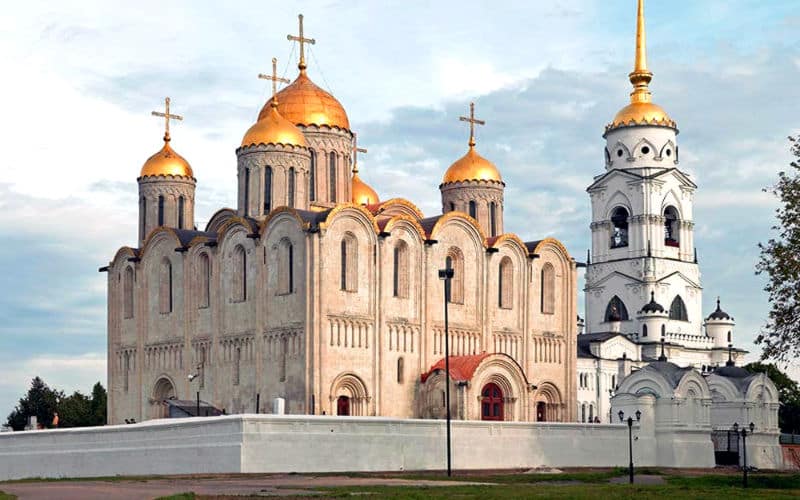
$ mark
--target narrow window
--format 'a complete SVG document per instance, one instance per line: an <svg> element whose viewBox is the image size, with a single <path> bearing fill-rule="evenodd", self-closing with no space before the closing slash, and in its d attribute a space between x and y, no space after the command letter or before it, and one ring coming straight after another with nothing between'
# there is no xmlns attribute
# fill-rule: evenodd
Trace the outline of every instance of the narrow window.
<svg viewBox="0 0 800 500"><path fill-rule="evenodd" d="M492 201L489 206L490 210L490 227L491 237L497 236L496 203Z"/></svg>
<svg viewBox="0 0 800 500"><path fill-rule="evenodd" d="M450 203L450 211L454 211L456 210L455 205L455 203L451 202Z"/></svg>
<svg viewBox="0 0 800 500"><path fill-rule="evenodd" d="M281 337L281 355L280 374L280 378L281 383L286 381L287 358L288 344L288 339L285 337Z"/></svg>
<svg viewBox="0 0 800 500"><path fill-rule="evenodd" d="M239 385L240 381L240 375L241 353L241 348L236 346L234 353L234 368L233 381L233 385Z"/></svg>
<svg viewBox="0 0 800 500"><path fill-rule="evenodd" d="M309 201L316 201L316 153L314 150L310 150L310 159L309 182Z"/></svg>
<svg viewBox="0 0 800 500"><path fill-rule="evenodd" d="M358 257L357 242L355 236L351 233L346 233L341 242L341 290L355 292L358 288Z"/></svg>
<svg viewBox="0 0 800 500"><path fill-rule="evenodd" d="M294 289L293 264L293 246L289 240L284 238L279 244L278 251L278 294L292 294Z"/></svg>
<svg viewBox="0 0 800 500"><path fill-rule="evenodd" d="M344 238L341 242L340 271L340 286L341 290L347 290L347 253L348 247L347 243Z"/></svg>
<svg viewBox="0 0 800 500"><path fill-rule="evenodd" d="M510 258L506 256L500 262L498 270L498 307L505 309L511 309L513 305L513 265Z"/></svg>
<svg viewBox="0 0 800 500"><path fill-rule="evenodd" d="M125 351L124 356L124 390L126 393L129 389L129 382L130 360L130 353Z"/></svg>
<svg viewBox="0 0 800 500"><path fill-rule="evenodd" d="M163 227L164 223L164 197L159 195L158 200L158 225Z"/></svg>
<svg viewBox="0 0 800 500"><path fill-rule="evenodd" d="M240 244L233 251L232 261L233 275L233 279L232 302L242 302L247 300L247 280L246 253L244 249Z"/></svg>
<svg viewBox="0 0 800 500"><path fill-rule="evenodd" d="M646 324L644 325L642 325L642 337L647 337L648 335L648 329Z"/></svg>
<svg viewBox="0 0 800 500"><path fill-rule="evenodd" d="M178 200L178 214L177 212L178 228L180 229L184 229L185 219L184 221L185 200L183 196L180 196Z"/></svg>
<svg viewBox="0 0 800 500"><path fill-rule="evenodd" d="M173 294L172 289L173 283L171 262L167 259L164 259L161 266L159 284L159 306L160 312L164 314L172 312L173 304Z"/></svg>
<svg viewBox="0 0 800 500"><path fill-rule="evenodd" d="M127 266L124 274L123 293L124 296L123 301L124 318L128 319L134 317L134 272L131 266Z"/></svg>
<svg viewBox="0 0 800 500"><path fill-rule="evenodd" d="M731 343L732 335L731 336L732 332L730 331L728 331L727 334L727 342L730 343Z"/></svg>
<svg viewBox="0 0 800 500"><path fill-rule="evenodd" d="M474 201L470 201L469 204L469 216L473 218L473 219L477 219L477 211L476 202Z"/></svg>
<svg viewBox="0 0 800 500"><path fill-rule="evenodd" d="M272 168L269 166L267 166L264 171L264 214L268 214L271 210L272 202Z"/></svg>
<svg viewBox="0 0 800 500"><path fill-rule="evenodd" d="M336 202L337 198L337 178L336 155L334 152L331 152L329 156L329 202Z"/></svg>
<svg viewBox="0 0 800 500"><path fill-rule="evenodd" d="M295 177L296 173L293 167L289 169L288 176L288 206L294 208L295 206Z"/></svg>
<svg viewBox="0 0 800 500"><path fill-rule="evenodd" d="M449 251L445 262L446 268L453 268L453 277L450 281L449 302L459 304L464 304L464 257L460 250L456 247L452 247Z"/></svg>
<svg viewBox="0 0 800 500"><path fill-rule="evenodd" d="M293 261L294 260L293 255L293 245L290 243L287 250L288 252L288 293L293 293L294 289L294 281L293 270L294 266Z"/></svg>
<svg viewBox="0 0 800 500"><path fill-rule="evenodd" d="M409 268L408 259L408 246L404 241L400 241L394 248L393 277L393 297L406 298L408 295Z"/></svg>
<svg viewBox="0 0 800 500"><path fill-rule="evenodd" d="M669 317L671 320L688 321L688 315L686 306L684 302L680 296L676 296L672 303L671 302Z"/></svg>
<svg viewBox="0 0 800 500"><path fill-rule="evenodd" d="M244 207L243 211L245 215L249 215L250 211L249 203L250 179L250 171L247 167L245 170L244 191Z"/></svg>
<svg viewBox="0 0 800 500"><path fill-rule="evenodd" d="M676 208L672 206L667 206L664 212L664 229L665 245L672 247L679 247L679 228L678 213Z"/></svg>
<svg viewBox="0 0 800 500"><path fill-rule="evenodd" d="M552 264L546 263L542 269L541 274L541 312L544 314L555 314L555 270Z"/></svg>
<svg viewBox="0 0 800 500"><path fill-rule="evenodd" d="M397 383L401 385L404 381L404 359L403 357L399 357L397 361Z"/></svg>
<svg viewBox="0 0 800 500"><path fill-rule="evenodd" d="M147 217L147 207L146 198L142 197L141 200L141 206L140 210L141 216L141 233L140 238L143 242L147 235L146 233Z"/></svg>
<svg viewBox="0 0 800 500"><path fill-rule="evenodd" d="M611 244L611 248L628 247L628 224L629 212L623 207L616 207L612 213L611 220L612 225Z"/></svg>
<svg viewBox="0 0 800 500"><path fill-rule="evenodd" d="M607 306L604 321L608 322L623 321L628 321L630 318L626 307L622 300L617 296L615 295L609 302Z"/></svg>
<svg viewBox="0 0 800 500"><path fill-rule="evenodd" d="M663 323L661 326L661 338L663 339L665 338L666 330L665 326Z"/></svg>
<svg viewBox="0 0 800 500"><path fill-rule="evenodd" d="M199 257L198 275L199 281L199 285L198 290L199 294L198 308L207 308L210 304L210 279L211 269L209 257L207 253L202 253Z"/></svg>

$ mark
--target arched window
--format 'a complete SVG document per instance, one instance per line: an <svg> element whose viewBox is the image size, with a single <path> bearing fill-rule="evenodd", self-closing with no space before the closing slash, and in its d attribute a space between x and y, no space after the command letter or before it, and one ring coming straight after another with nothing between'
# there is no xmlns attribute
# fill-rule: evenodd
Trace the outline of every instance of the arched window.
<svg viewBox="0 0 800 500"><path fill-rule="evenodd" d="M393 297L404 298L408 297L409 281L409 269L408 256L409 252L407 242L400 240L394 248L393 272Z"/></svg>
<svg viewBox="0 0 800 500"><path fill-rule="evenodd" d="M581 422L585 423L586 421L586 405L584 402L581 406Z"/></svg>
<svg viewBox="0 0 800 500"><path fill-rule="evenodd" d="M404 381L404 359L403 357L399 357L397 361L397 383L401 385Z"/></svg>
<svg viewBox="0 0 800 500"><path fill-rule="evenodd" d="M544 314L555 314L555 270L552 264L546 263L543 267L541 273L541 312Z"/></svg>
<svg viewBox="0 0 800 500"><path fill-rule="evenodd" d="M287 366L288 344L288 340L285 336L281 338L281 355L280 376L279 378L282 383L286 381Z"/></svg>
<svg viewBox="0 0 800 500"><path fill-rule="evenodd" d="M615 390L616 390L616 375L612 375L611 378L611 388Z"/></svg>
<svg viewBox="0 0 800 500"><path fill-rule="evenodd" d="M273 172L271 166L266 166L264 172L264 197L263 210L264 214L268 214L271 210L272 206L272 188Z"/></svg>
<svg viewBox="0 0 800 500"><path fill-rule="evenodd" d="M661 338L664 339L666 334L666 327L663 323L661 326Z"/></svg>
<svg viewBox="0 0 800 500"><path fill-rule="evenodd" d="M469 216L475 219L477 219L477 209L476 202L474 201L470 201L469 204Z"/></svg>
<svg viewBox="0 0 800 500"><path fill-rule="evenodd" d="M642 337L647 337L648 335L648 329L646 324L643 324L642 327Z"/></svg>
<svg viewBox="0 0 800 500"><path fill-rule="evenodd" d="M164 209L165 201L163 196L159 196L158 199L158 225L163 227L164 223Z"/></svg>
<svg viewBox="0 0 800 500"><path fill-rule="evenodd" d="M513 265L509 257L505 256L500 262L498 270L498 306L503 309L511 309L513 306L513 290L514 286L513 281Z"/></svg>
<svg viewBox="0 0 800 500"><path fill-rule="evenodd" d="M211 266L209 257L207 253L201 253L199 257L198 274L198 291L199 295L198 306L200 308L206 308L210 306L210 293L211 271Z"/></svg>
<svg viewBox="0 0 800 500"><path fill-rule="evenodd" d="M232 260L233 277L232 298L233 302L242 302L247 300L247 272L246 253L244 248L240 244L233 251Z"/></svg>
<svg viewBox="0 0 800 500"><path fill-rule="evenodd" d="M142 197L140 201L141 226L141 231L140 238L143 242L147 235L146 233L147 217L147 205L146 198Z"/></svg>
<svg viewBox="0 0 800 500"><path fill-rule="evenodd" d="M171 313L173 308L173 285L172 266L170 261L165 258L161 263L159 279L159 309L162 314Z"/></svg>
<svg viewBox="0 0 800 500"><path fill-rule="evenodd" d="M503 397L503 393L499 386L494 383L488 383L483 388L481 392L481 420L495 420L500 421L504 420Z"/></svg>
<svg viewBox="0 0 800 500"><path fill-rule="evenodd" d="M353 292L357 291L358 287L358 265L357 242L355 236L351 233L346 233L341 242L341 271L340 280L341 290Z"/></svg>
<svg viewBox="0 0 800 500"><path fill-rule="evenodd" d="M244 175L245 173L244 180L244 204L243 211L245 215L249 215L250 213L249 200L250 202L250 172L249 168L245 168Z"/></svg>
<svg viewBox="0 0 800 500"><path fill-rule="evenodd" d="M309 181L309 201L316 201L316 153L314 150L310 150L310 158Z"/></svg>
<svg viewBox="0 0 800 500"><path fill-rule="evenodd" d="M628 247L628 224L629 212L623 207L616 207L612 213L611 219L612 225L611 244L611 248Z"/></svg>
<svg viewBox="0 0 800 500"><path fill-rule="evenodd" d="M335 152L331 152L329 155L329 202L335 202L337 198L337 171L336 162L337 160Z"/></svg>
<svg viewBox="0 0 800 500"><path fill-rule="evenodd" d="M450 203L450 211L455 211L455 203L451 202Z"/></svg>
<svg viewBox="0 0 800 500"><path fill-rule="evenodd" d="M240 381L241 347L236 346L234 353L234 364L233 385L239 385Z"/></svg>
<svg viewBox="0 0 800 500"><path fill-rule="evenodd" d="M678 213L676 208L672 206L667 206L664 211L664 224L665 246L679 247L679 230Z"/></svg>
<svg viewBox="0 0 800 500"><path fill-rule="evenodd" d="M183 196L180 196L178 200L178 210L177 214L178 226L179 229L184 229L185 219L184 221L185 213L184 215L185 205L185 200Z"/></svg>
<svg viewBox="0 0 800 500"><path fill-rule="evenodd" d="M296 179L295 181L296 174L295 170L292 166L288 172L288 206L294 208L295 206L295 187Z"/></svg>
<svg viewBox="0 0 800 500"><path fill-rule="evenodd" d="M732 333L733 332L729 331L727 333L727 342L730 344L732 341Z"/></svg>
<svg viewBox="0 0 800 500"><path fill-rule="evenodd" d="M671 320L688 321L688 317L686 305L680 296L676 296L672 303L671 302L669 317Z"/></svg>
<svg viewBox="0 0 800 500"><path fill-rule="evenodd" d="M593 404L590 404L589 407L589 413L588 417L589 419L589 423L594 422L594 408Z"/></svg>
<svg viewBox="0 0 800 500"><path fill-rule="evenodd" d="M497 236L497 221L496 216L497 208L495 202L491 202L489 205L490 213L490 236L493 237Z"/></svg>
<svg viewBox="0 0 800 500"><path fill-rule="evenodd" d="M125 268L123 284L123 301L124 319L133 318L134 314L134 272L132 267L129 266Z"/></svg>
<svg viewBox="0 0 800 500"><path fill-rule="evenodd" d="M279 252L278 256L279 260L278 271L278 294L290 294L294 292L294 287L293 264L294 266L293 246L288 239L282 239L279 245Z"/></svg>
<svg viewBox="0 0 800 500"><path fill-rule="evenodd" d="M619 321L628 321L630 318L626 306L619 297L615 295L609 302L607 306L604 321L608 322Z"/></svg>
<svg viewBox="0 0 800 500"><path fill-rule="evenodd" d="M451 247L445 260L445 267L453 270L453 278L449 280L450 286L448 299L450 303L460 304L464 304L464 260L462 252L457 247Z"/></svg>

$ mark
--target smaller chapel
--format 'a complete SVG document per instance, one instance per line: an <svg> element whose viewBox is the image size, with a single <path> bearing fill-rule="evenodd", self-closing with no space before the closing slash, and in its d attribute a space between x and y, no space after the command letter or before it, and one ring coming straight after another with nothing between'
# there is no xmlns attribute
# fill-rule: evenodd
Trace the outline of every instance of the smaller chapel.
<svg viewBox="0 0 800 500"><path fill-rule="evenodd" d="M195 227L195 171L173 148L169 123L182 118L170 112L154 113L166 121L163 147L145 162L139 174L139 225L137 245L119 249L105 270L108 278L108 420L111 424L167 417L175 407L191 415L195 400L199 412L254 413L271 410L271 400L282 397L288 414L386 416L405 418L442 418L445 414L445 383L451 384L451 414L457 419L521 421L574 421L576 417L577 264L563 245L553 237L527 242L504 230L504 182L499 169L477 151L474 104L465 118L471 128L466 153L444 170L440 186L442 213L425 216L411 200L380 195L362 179L357 156L361 151L343 105L311 80L305 58L305 46L316 42L304 36L302 15L298 35L288 37L299 44L298 75L279 92L277 71L259 77L272 81L273 93L236 148L238 189L235 208L220 208L202 230ZM450 374L445 374L445 334L449 332ZM447 295L439 270L452 269Z"/></svg>

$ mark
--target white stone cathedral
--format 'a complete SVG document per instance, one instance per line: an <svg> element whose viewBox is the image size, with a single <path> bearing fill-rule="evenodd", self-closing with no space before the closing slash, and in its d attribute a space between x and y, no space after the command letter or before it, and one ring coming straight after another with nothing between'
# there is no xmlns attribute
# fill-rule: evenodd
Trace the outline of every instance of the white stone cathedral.
<svg viewBox="0 0 800 500"><path fill-rule="evenodd" d="M299 70L296 80L269 99L237 148L238 194L236 208L222 208L201 231L194 227L195 175L188 162L172 149L168 126L162 149L145 162L139 177L139 244L121 248L104 271L108 272L108 344L109 424L196 413L195 399L203 412L264 412L274 398L284 398L286 413L438 418L444 414L444 286L437 273L442 268L454 269L448 304L453 418L528 421L572 421L576 419L576 264L560 242L551 238L527 242L503 230L504 183L497 167L477 153L474 132L470 136L467 153L445 170L440 187L443 213L427 217L410 201L394 197L383 201L358 175L355 138L343 105L309 79L305 58L301 18ZM480 122L470 112L470 126ZM167 109L164 119L178 118Z"/></svg>
<svg viewBox="0 0 800 500"><path fill-rule="evenodd" d="M732 347L733 318L722 310L718 299L716 310L706 317L703 313L701 275L694 243L693 201L697 187L689 174L681 169L677 124L661 107L652 102L649 84L653 76L647 65L643 0L639 0L637 20L635 66L629 77L633 87L629 104L620 110L605 130L605 172L597 176L588 188L592 206L591 249L586 270L585 299L585 332L578 338L578 421L609 421L609 401L621 380L634 369L660 359L706 372L727 364L735 364L746 352Z"/></svg>

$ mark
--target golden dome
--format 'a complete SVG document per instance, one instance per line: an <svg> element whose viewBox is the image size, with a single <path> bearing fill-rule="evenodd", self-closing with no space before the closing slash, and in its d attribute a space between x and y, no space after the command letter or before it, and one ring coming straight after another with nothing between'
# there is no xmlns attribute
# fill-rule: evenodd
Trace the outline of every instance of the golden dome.
<svg viewBox="0 0 800 500"><path fill-rule="evenodd" d="M258 120L245 134L241 144L242 147L259 144L276 144L307 147L307 145L304 135L297 127L279 113L274 106L270 105L269 111L260 115Z"/></svg>
<svg viewBox="0 0 800 500"><path fill-rule="evenodd" d="M278 101L278 110L281 115L291 122L297 125L325 125L349 130L349 120L343 107L335 98L312 82L308 77L305 70L301 69L300 73L295 81L277 93ZM259 120L263 119L271 110L272 99L270 99L262 109L259 115Z"/></svg>
<svg viewBox="0 0 800 500"><path fill-rule="evenodd" d="M475 150L474 145L471 144L467 153L461 158L452 164L445 173L442 183L445 184L469 180L503 182L499 171L495 165L480 155Z"/></svg>
<svg viewBox="0 0 800 500"><path fill-rule="evenodd" d="M379 203L379 198L377 192L359 177L357 169L354 169L352 180L352 202L359 205L370 205Z"/></svg>
<svg viewBox="0 0 800 500"><path fill-rule="evenodd" d="M170 139L169 135L165 135L164 140L164 145L160 151L150 157L144 164L140 173L140 177L157 176L180 176L193 178L193 172L188 162L171 148L169 143Z"/></svg>
<svg viewBox="0 0 800 500"><path fill-rule="evenodd" d="M606 128L607 132L618 127L633 125L649 125L675 128L676 124L667 114L665 110L652 102L652 94L648 88L653 76L647 66L646 39L644 9L644 0L639 0L637 14L636 48L634 70L629 75L629 79L634 88L630 96L631 103L620 110L615 116L613 120Z"/></svg>

